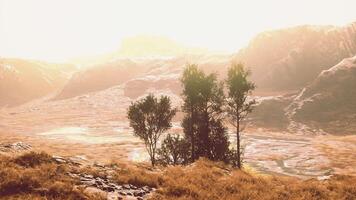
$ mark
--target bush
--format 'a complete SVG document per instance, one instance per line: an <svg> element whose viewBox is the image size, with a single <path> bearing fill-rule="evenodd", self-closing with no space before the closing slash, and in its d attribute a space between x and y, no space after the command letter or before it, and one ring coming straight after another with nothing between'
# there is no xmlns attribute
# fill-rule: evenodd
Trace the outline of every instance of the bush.
<svg viewBox="0 0 356 200"><path fill-rule="evenodd" d="M43 152L38 153L36 152L28 152L30 153L26 153L14 159L14 163L24 167L35 167L39 165L44 164L52 163L53 161L52 157L49 155Z"/></svg>
<svg viewBox="0 0 356 200"><path fill-rule="evenodd" d="M170 165L187 164L189 160L190 152L190 145L188 141L184 138L180 137L180 135L174 135L168 134L166 138L163 141L161 147L158 151L158 160L160 164L165 165Z"/></svg>

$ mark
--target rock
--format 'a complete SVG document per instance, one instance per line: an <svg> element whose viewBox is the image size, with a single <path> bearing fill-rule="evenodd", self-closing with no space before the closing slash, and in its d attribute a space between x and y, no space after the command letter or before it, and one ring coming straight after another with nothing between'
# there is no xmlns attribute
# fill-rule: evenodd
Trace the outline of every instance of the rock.
<svg viewBox="0 0 356 200"><path fill-rule="evenodd" d="M104 191L110 192L114 192L116 188L108 185L103 185L103 187L102 187Z"/></svg>
<svg viewBox="0 0 356 200"><path fill-rule="evenodd" d="M103 168L105 168L105 166L101 164L97 163L94 163L94 167Z"/></svg>
<svg viewBox="0 0 356 200"><path fill-rule="evenodd" d="M83 176L84 178L93 179L95 177L92 175L84 174Z"/></svg>
<svg viewBox="0 0 356 200"><path fill-rule="evenodd" d="M21 142L15 142L17 143L7 144L0 144L0 151L5 152L17 152L26 151L32 149L32 146L28 144Z"/></svg>
<svg viewBox="0 0 356 200"><path fill-rule="evenodd" d="M317 179L317 180L321 181L328 180L333 176L331 175L326 175L322 176L318 176Z"/></svg>
<svg viewBox="0 0 356 200"><path fill-rule="evenodd" d="M152 191L152 187L151 189L149 186L145 186L141 188L146 192L148 192Z"/></svg>
<svg viewBox="0 0 356 200"><path fill-rule="evenodd" d="M135 190L139 188L135 186L130 184L129 186L131 187L129 188Z"/></svg>
<svg viewBox="0 0 356 200"><path fill-rule="evenodd" d="M53 160L57 163L59 164L63 164L67 163L67 160L64 158L60 156L52 156Z"/></svg>
<svg viewBox="0 0 356 200"><path fill-rule="evenodd" d="M135 191L134 194L135 197L143 197L145 194L145 192L141 190L137 191Z"/></svg>
<svg viewBox="0 0 356 200"><path fill-rule="evenodd" d="M129 184L125 184L121 186L123 187L121 188L126 189L131 189L130 185Z"/></svg>
<svg viewBox="0 0 356 200"><path fill-rule="evenodd" d="M66 174L72 178L79 178L79 175L78 174L74 174L69 172Z"/></svg>
<svg viewBox="0 0 356 200"><path fill-rule="evenodd" d="M95 182L98 186L102 186L103 184L103 182L98 180L95 181Z"/></svg>
<svg viewBox="0 0 356 200"><path fill-rule="evenodd" d="M103 177L94 177L94 175L84 173L82 174L70 173L66 173L71 177L75 178L79 178L81 185L88 189L85 191L94 192L99 192L106 195L107 200L127 199L127 200L131 199L135 200L140 199L144 199L146 195L150 194L154 189L148 186L138 187L134 185L130 184L126 184L120 185L116 184L109 176ZM57 156L53 159L60 160L65 160L64 158ZM106 169L111 169L108 167L104 167L103 169L106 173Z"/></svg>
<svg viewBox="0 0 356 200"><path fill-rule="evenodd" d="M81 181L82 184L89 186L94 186L94 187L98 185L96 184L95 180L87 180L85 181Z"/></svg>
<svg viewBox="0 0 356 200"><path fill-rule="evenodd" d="M90 181L95 179L83 177L80 177L80 181Z"/></svg>

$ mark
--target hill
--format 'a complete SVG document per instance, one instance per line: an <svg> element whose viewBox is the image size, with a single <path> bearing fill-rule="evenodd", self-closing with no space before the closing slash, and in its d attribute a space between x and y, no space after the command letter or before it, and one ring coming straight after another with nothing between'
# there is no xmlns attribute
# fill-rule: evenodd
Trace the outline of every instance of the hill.
<svg viewBox="0 0 356 200"><path fill-rule="evenodd" d="M293 119L299 121L303 121L311 125L317 125L322 126L330 132L354 132L356 129L356 55L355 57L344 59L340 63L329 69L322 72L311 84L304 88L296 98L291 106L294 112Z"/></svg>
<svg viewBox="0 0 356 200"><path fill-rule="evenodd" d="M356 54L356 22L343 27L327 26L317 26L307 25L283 29L264 32L259 34L251 41L247 47L243 49L235 56L235 60L242 61L250 67L252 71L253 79L257 84L260 89L267 88L275 90L298 89L304 87L315 79L321 71L328 69L335 65L343 59L352 56Z"/></svg>
<svg viewBox="0 0 356 200"><path fill-rule="evenodd" d="M31 100L42 97L59 89L63 86L70 77L71 73L75 70L75 66L67 64L56 64L30 60L18 59L11 59L1 58L0 61L0 107L5 106L14 106L19 105Z"/></svg>

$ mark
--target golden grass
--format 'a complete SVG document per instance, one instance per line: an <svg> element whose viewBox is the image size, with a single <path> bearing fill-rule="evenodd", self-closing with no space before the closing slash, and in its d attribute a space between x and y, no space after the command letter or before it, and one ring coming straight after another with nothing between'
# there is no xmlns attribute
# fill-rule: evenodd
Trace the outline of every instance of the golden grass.
<svg viewBox="0 0 356 200"><path fill-rule="evenodd" d="M160 186L162 183L162 173L160 169L158 168L152 169L150 166L146 165L127 165L119 164L117 165L121 167L120 168L116 170L113 179L119 184L131 184L137 186L148 186L156 188Z"/></svg>
<svg viewBox="0 0 356 200"><path fill-rule="evenodd" d="M356 178L349 176L336 176L326 181L321 182L316 180L309 180L305 181L294 178L267 176L262 176L254 175L238 170L227 170L223 164L217 164L204 160L200 160L193 165L188 167L170 167L163 173L161 187L151 199L168 200L212 199L231 200L264 199L268 200L289 199L293 200L306 199L338 199L351 200L356 198Z"/></svg>
<svg viewBox="0 0 356 200"><path fill-rule="evenodd" d="M31 152L15 158L5 157L0 157L0 199L12 199L16 200L31 199L38 199L57 200L66 199L73 200L102 199L99 197L84 193L83 189L75 187L75 180L65 175L68 169L64 166L55 164L51 161L50 156L44 153L37 153Z"/></svg>
<svg viewBox="0 0 356 200"><path fill-rule="evenodd" d="M137 186L143 186L147 185L153 187L158 188L155 193L150 198L154 200L203 200L207 199L226 200L246 200L250 199L277 200L297 200L301 199L332 200L352 200L356 199L356 177L337 175L326 181L310 180L302 180L295 178L281 177L265 175L259 175L250 170L244 171L233 169L222 163L213 162L203 159L201 159L191 165L187 166L171 166L164 168L151 168L145 165L134 165L116 164L112 179L119 184L131 184ZM91 199L103 199L99 196L95 196L85 193L83 189L75 186L77 181L64 174L68 172L69 168L64 165L58 165L52 162L47 154L43 153L28 153L15 158L5 157L0 158L0 199L12 199L16 200L37 199L74 199L82 200ZM84 173L91 174L95 176L107 176L106 172L100 172L93 168L76 169Z"/></svg>

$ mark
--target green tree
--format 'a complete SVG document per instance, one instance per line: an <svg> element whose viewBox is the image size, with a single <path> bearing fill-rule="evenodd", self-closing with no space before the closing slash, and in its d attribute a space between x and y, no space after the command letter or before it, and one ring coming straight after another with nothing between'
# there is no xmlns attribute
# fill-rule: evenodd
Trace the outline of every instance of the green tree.
<svg viewBox="0 0 356 200"><path fill-rule="evenodd" d="M170 98L166 96L161 96L159 99L150 94L143 99L132 103L128 110L128 118L130 122L130 126L134 129L134 134L140 138L145 142L145 146L151 161L153 167L156 162L157 144L161 135L172 126L171 121L174 116L176 112L176 109L172 109L171 104Z"/></svg>
<svg viewBox="0 0 356 200"><path fill-rule="evenodd" d="M256 103L255 100L248 99L248 97L255 88L255 84L247 79L250 74L250 71L246 70L244 64L238 63L240 64L235 64L230 67L228 71L228 77L226 81L228 91L227 104L227 114L229 118L231 123L236 129L236 150L235 154L236 160L235 165L239 168L241 168L242 158L241 154L242 154L241 148L240 144L241 140L240 136L242 131L241 123L245 118L252 110L254 104Z"/></svg>
<svg viewBox="0 0 356 200"><path fill-rule="evenodd" d="M168 134L161 144L161 148L158 151L159 160L161 164L166 165L170 165L187 164L189 161L190 147L190 143L184 138L177 134L174 135Z"/></svg>
<svg viewBox="0 0 356 200"><path fill-rule="evenodd" d="M182 107L182 112L186 113L182 121L182 127L183 127L186 139L190 141L191 151L191 161L197 160L196 151L196 144L197 128L198 108L198 104L200 100L199 91L200 83L203 77L204 77L204 73L195 65L188 65L186 69L184 70L183 75L181 81L183 87L183 91L182 96L184 103Z"/></svg>
<svg viewBox="0 0 356 200"><path fill-rule="evenodd" d="M183 96L184 104L182 109L185 114L182 124L186 139L190 141L191 145L191 162L201 157L205 157L214 160L227 161L229 150L228 148L229 144L226 127L223 124L223 109L224 101L223 84L218 82L215 74L211 74L207 75L195 65L189 65L184 71L182 80L183 90Z"/></svg>

